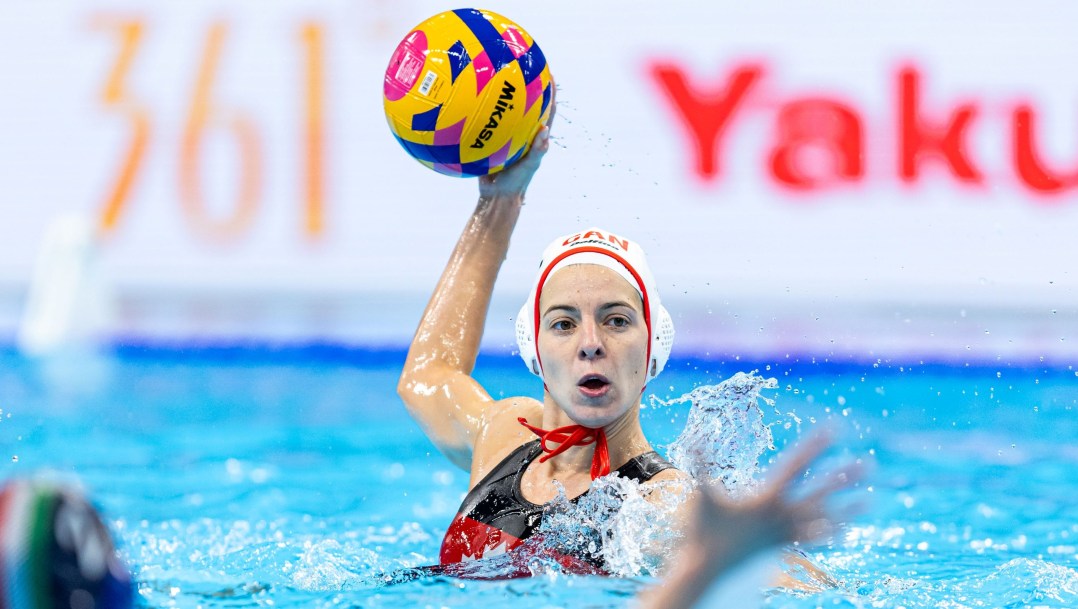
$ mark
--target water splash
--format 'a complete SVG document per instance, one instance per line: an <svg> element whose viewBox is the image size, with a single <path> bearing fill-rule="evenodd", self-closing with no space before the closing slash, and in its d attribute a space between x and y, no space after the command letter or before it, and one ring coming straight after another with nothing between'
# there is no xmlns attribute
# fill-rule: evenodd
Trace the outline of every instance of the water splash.
<svg viewBox="0 0 1078 609"><path fill-rule="evenodd" d="M918 608L944 608L963 609L969 607L1034 607L1038 609L1070 609L1078 605L1078 571L1067 566L1030 558L1016 558L999 565L987 563L967 565L959 569L944 568L928 574L919 574L915 577L899 577L887 574L858 572L838 586L813 597L798 597L802 602L792 602L789 595L770 598L764 607L869 607L883 609ZM853 556L855 562L863 562L864 555ZM961 561L961 556L953 555L950 559Z"/></svg>
<svg viewBox="0 0 1078 609"><path fill-rule="evenodd" d="M1034 604L1045 606L1071 606L1078 598L1078 570L1037 559L1017 558L997 567L995 572L976 582L978 587L984 586L981 593L989 597L996 596L1001 606L1020 606Z"/></svg>
<svg viewBox="0 0 1078 609"><path fill-rule="evenodd" d="M227 594L253 598L273 588L313 591L352 590L408 581L427 574L422 565L436 561L430 555L432 536L419 526L353 528L342 523L308 523L285 519L265 521L222 521L203 519L192 522L171 521L154 526L145 523L126 531L144 582L143 595L147 600L195 599L222 591L214 588L222 579L232 583ZM543 575L578 572L550 556L579 556L616 576L631 577L659 575L663 562L670 556L679 537L674 515L692 492L692 482L641 484L615 474L594 481L586 494L570 502L563 489L549 505L535 541L538 547L478 561L456 575L477 579L496 579L516 572ZM777 386L776 380L741 373L718 385L701 387L663 405L691 404L685 429L670 449L670 458L681 470L709 483L721 483L731 492L751 488L762 452L771 446L771 434L763 419L760 403L774 404L760 395L760 391ZM333 538L326 538L324 530L339 531ZM395 549L391 554L381 552L387 546Z"/></svg>
<svg viewBox="0 0 1078 609"><path fill-rule="evenodd" d="M370 572L382 559L378 554L366 547L343 544L336 539L304 540L301 552L293 564L288 564L291 569L291 584L302 590L341 590L364 584L370 579Z"/></svg>
<svg viewBox="0 0 1078 609"><path fill-rule="evenodd" d="M654 483L646 486L615 474L594 480L588 493L570 502L562 490L548 506L539 531L545 545L560 552L583 557L603 565L605 570L615 575L627 577L656 574L678 538L674 518L677 509L689 496L692 486L680 483Z"/></svg>
<svg viewBox="0 0 1078 609"><path fill-rule="evenodd" d="M594 481L589 492L575 501L569 501L563 491L549 505L540 530L546 545L552 550L587 557L602 564L612 574L631 577L658 574L661 564L671 553L678 539L674 516L692 491L692 483L640 484L632 480L613 475ZM668 406L688 403L692 405L684 430L670 448L669 459L696 481L712 485L720 484L734 497L755 489L760 458L765 450L774 449L770 428L764 422L760 402L773 406L774 401L760 396L761 390L777 388L777 381L745 373L739 373L717 385L699 387L685 395L670 401L653 400L657 405Z"/></svg>
<svg viewBox="0 0 1078 609"><path fill-rule="evenodd" d="M261 599L275 589L315 592L343 591L373 588L386 583L385 574L431 562L428 551L433 537L417 523L405 523L400 526L363 526L356 528L332 519L289 519L224 521L206 518L193 521L172 520L160 523L116 521L128 553L127 562L133 566L141 597L150 606L195 607L206 606L207 599L214 599L211 605L226 599L239 602ZM333 537L326 537L326 531L336 531Z"/></svg>
<svg viewBox="0 0 1078 609"><path fill-rule="evenodd" d="M751 495L757 487L756 475L759 469L760 458L766 450L775 450L770 427L764 423L760 402L774 407L774 400L761 396L761 390L777 388L777 380L741 372L717 385L702 386L685 395L667 402L658 402L667 406L688 403L692 405L684 430L669 448L669 459L680 469L688 473L694 480L712 485L721 485L733 498Z"/></svg>

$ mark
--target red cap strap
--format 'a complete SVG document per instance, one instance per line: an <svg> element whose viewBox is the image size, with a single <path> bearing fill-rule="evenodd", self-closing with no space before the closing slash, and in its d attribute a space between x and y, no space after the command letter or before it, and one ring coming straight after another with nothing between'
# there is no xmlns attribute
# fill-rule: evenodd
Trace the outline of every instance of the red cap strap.
<svg viewBox="0 0 1078 609"><path fill-rule="evenodd" d="M525 418L519 417L518 422L540 437L542 449L545 454L539 459L541 463L563 452L573 446L595 443L595 447L591 470L591 476L592 480L610 473L610 465L608 448L604 428L591 428L580 425L572 425L546 430L530 425ZM550 449L547 445L548 441L560 444L556 448Z"/></svg>

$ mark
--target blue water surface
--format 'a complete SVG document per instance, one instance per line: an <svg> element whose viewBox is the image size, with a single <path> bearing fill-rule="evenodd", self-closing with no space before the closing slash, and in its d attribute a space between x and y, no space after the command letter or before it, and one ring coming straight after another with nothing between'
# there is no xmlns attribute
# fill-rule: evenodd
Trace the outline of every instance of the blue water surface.
<svg viewBox="0 0 1078 609"><path fill-rule="evenodd" d="M441 536L466 490L468 477L438 453L405 413L394 390L404 351L328 347L124 348L29 362L11 350L0 350L0 466L3 477L47 474L80 480L103 511L139 584L139 602L146 607L454 607L458 606L623 607L655 579L549 575L523 580L484 582L434 578L385 586L386 572L436 562ZM839 538L805 550L840 583L834 590L807 596L775 591L762 602L767 607L1078 607L1078 372L1071 366L1044 363L955 365L881 361L838 363L785 356L767 362L675 360L647 391L666 400L743 371L777 379L773 406L763 407L778 450L824 426L837 435L833 458L863 458L875 465L867 480L851 493L868 503ZM541 395L541 384L510 356L483 356L475 374L496 396ZM689 407L651 404L641 413L646 433L660 449L677 438Z"/></svg>

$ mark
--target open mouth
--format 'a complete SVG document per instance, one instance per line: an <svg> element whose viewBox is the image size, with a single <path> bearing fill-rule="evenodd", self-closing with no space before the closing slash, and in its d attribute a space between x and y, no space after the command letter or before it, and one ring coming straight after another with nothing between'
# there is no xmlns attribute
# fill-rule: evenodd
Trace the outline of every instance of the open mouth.
<svg viewBox="0 0 1078 609"><path fill-rule="evenodd" d="M578 386L587 393L596 394L601 393L611 384L603 375L587 375L578 382Z"/></svg>

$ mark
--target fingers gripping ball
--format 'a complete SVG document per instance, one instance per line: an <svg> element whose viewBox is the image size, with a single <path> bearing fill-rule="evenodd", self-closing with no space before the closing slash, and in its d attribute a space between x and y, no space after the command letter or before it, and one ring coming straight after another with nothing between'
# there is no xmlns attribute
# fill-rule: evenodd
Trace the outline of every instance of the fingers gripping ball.
<svg viewBox="0 0 1078 609"><path fill-rule="evenodd" d="M415 27L397 47L386 70L384 84L384 107L390 129L405 150L422 164L444 174L461 177L488 175L504 169L524 155L540 126L546 122L552 109L553 81L548 64L538 45L519 25L495 13L476 9L460 9L437 14Z"/></svg>
<svg viewBox="0 0 1078 609"><path fill-rule="evenodd" d="M87 607L97 609L131 609L134 591L129 574L117 557L110 534L96 511L76 489L50 482L31 480L12 480L0 487L0 562L4 567L0 576L0 607L8 609L62 609Z"/></svg>

